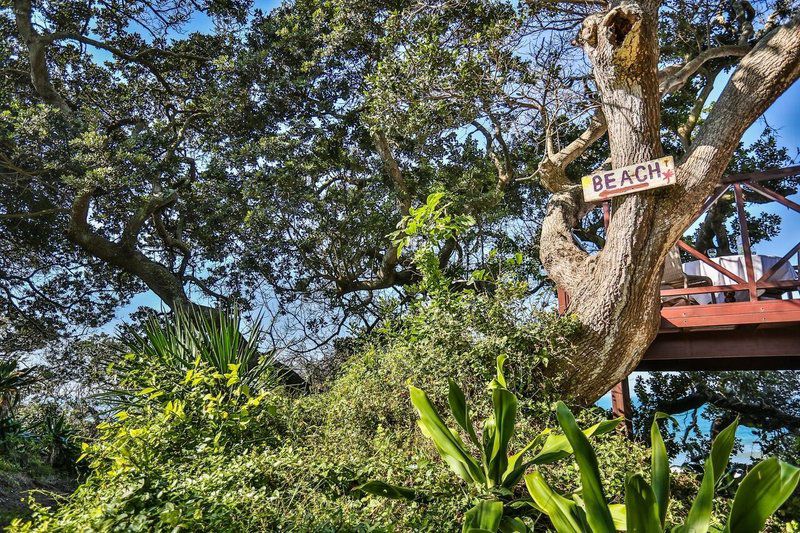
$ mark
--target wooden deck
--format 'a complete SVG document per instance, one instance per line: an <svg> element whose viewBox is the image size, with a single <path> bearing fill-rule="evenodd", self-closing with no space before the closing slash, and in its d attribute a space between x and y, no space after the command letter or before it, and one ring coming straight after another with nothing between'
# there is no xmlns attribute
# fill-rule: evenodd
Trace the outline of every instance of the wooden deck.
<svg viewBox="0 0 800 533"><path fill-rule="evenodd" d="M662 308L662 329L637 369L650 371L669 370L735 370L800 369L800 300L791 297L800 293L800 280L768 281L772 276L796 254L800 254L800 240L791 246L785 255L775 265L758 277L754 274L751 246L747 224L743 189L749 189L800 214L800 205L761 184L761 181L800 174L800 165L783 169L724 177L722 185L707 200L697 216L702 216L724 193L733 188L742 238L742 250L746 263L746 277L742 278L728 271L682 240L677 243L682 250L735 282L730 285L685 288L662 290L662 297L690 296L698 294L748 292L748 302L724 302L706 305L688 305ZM771 291L772 299L759 296L765 291Z"/></svg>
<svg viewBox="0 0 800 533"><path fill-rule="evenodd" d="M797 256L800 263L800 239L770 268L757 277L755 271L745 207L746 201L745 192L760 195L800 214L800 205L763 185L763 181L800 175L800 165L781 169L726 176L696 215L697 220L728 191L733 188L737 216L742 238L740 254L744 256L746 270L744 278L729 271L681 239L676 245L686 254L700 261L732 281L729 285L705 286L661 290L661 297L668 301L684 295L689 302L693 295L713 293L725 295L725 301L703 305L679 305L662 308L661 330L636 369L643 371L721 370L800 370L800 298L800 280L771 281L771 277ZM626 379L612 389L612 412L627 419L627 430L630 434L630 392ZM602 204L604 223L607 227L612 214L610 202ZM560 310L566 310L570 297L559 290L558 299ZM734 293L747 292L747 301L734 301Z"/></svg>

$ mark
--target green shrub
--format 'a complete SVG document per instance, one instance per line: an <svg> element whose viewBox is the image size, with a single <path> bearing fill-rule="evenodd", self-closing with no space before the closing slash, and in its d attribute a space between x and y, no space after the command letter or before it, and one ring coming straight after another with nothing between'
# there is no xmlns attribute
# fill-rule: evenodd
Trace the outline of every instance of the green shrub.
<svg viewBox="0 0 800 533"><path fill-rule="evenodd" d="M197 318L178 312L173 322L161 324L154 319L147 324L143 335L127 335L131 353L125 355L115 367L120 388L105 396L116 407L113 416L98 426L98 437L90 443L84 443L81 460L87 463L92 472L66 504L54 513L35 505L34 522L25 524L18 522L13 526L20 530L160 530L178 527L202 529L216 520L229 521L239 513L237 504L223 489L236 481L226 474L224 465L252 454L253 450L278 445L283 429L278 412L287 401L277 390L269 358L255 362L257 327L248 339L239 335L236 314ZM55 419L47 425L53 430L61 430ZM211 486L217 486L220 494L205 492Z"/></svg>
<svg viewBox="0 0 800 533"><path fill-rule="evenodd" d="M119 415L100 427L100 437L84 450L92 472L66 504L52 512L37 506L33 522L15 524L15 530L56 531L112 530L181 530L376 531L455 531L481 492L441 467L435 447L415 427L417 417L409 401L408 382L432 391L433 400L447 395L449 378L460 383L468 403L484 395L498 352L510 355L505 374L508 389L519 397L518 433L509 445L517 450L551 423L546 385L536 380L536 370L553 353L564 353L571 348L566 338L573 324L548 313L530 312L521 300L519 286L498 284L493 295L467 290L420 295L407 311L361 341L358 349L322 393L296 398L285 395L267 378L244 390L235 378L243 368L223 370L182 356L184 363L177 367L159 352L151 356L137 346L111 369L118 375L124 401ZM645 458L643 448L610 433L596 440L600 457L610 458L604 463L609 491L622 491L625 470L636 468ZM382 500L352 489L371 479L409 486L434 496L430 501ZM578 473L567 464L549 473L556 488L569 490L578 484ZM590 426L600 421L597 411L583 411L581 423ZM474 416L487 417L491 410L481 406ZM262 397L258 406L248 404L252 399Z"/></svg>
<svg viewBox="0 0 800 533"><path fill-rule="evenodd" d="M410 386L411 401L419 415L419 425L423 434L432 440L441 456L457 476L470 485L480 494L480 499L464 516L463 531L468 533L485 531L526 532L530 529L520 518L530 514L530 505L516 500L514 491L530 466L554 463L570 455L573 451L566 436L551 433L549 429L544 430L517 452L510 455L509 444L515 432L518 402L515 396L508 390L502 368L506 358L502 356L497 358L496 376L488 386L492 401L493 413L483 424L480 441L462 389L451 379L448 402L453 417L468 441L462 440L457 431L448 427L431 402L426 393L416 387ZM413 488L396 486L380 481L371 481L358 487L362 491L389 498L412 500L430 500L432 496ZM583 431L587 436L600 435L613 430L619 423L619 419L599 423ZM479 451L480 460L470 453L471 448Z"/></svg>

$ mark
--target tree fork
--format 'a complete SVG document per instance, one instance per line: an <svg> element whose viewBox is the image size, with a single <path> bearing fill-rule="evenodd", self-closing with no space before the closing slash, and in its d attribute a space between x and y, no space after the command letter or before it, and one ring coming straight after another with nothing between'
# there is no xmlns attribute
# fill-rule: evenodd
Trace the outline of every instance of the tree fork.
<svg viewBox="0 0 800 533"><path fill-rule="evenodd" d="M574 340L576 355L567 360L553 362L546 370L554 376L562 393L580 402L592 403L636 367L658 331L660 306L658 292L665 255L690 224L700 205L719 181L742 134L800 74L800 26L797 19L768 33L745 55L684 159L679 163L675 186L668 190L652 191L616 198L604 249L593 257L577 248L570 233L587 209L578 186L563 186L552 195L542 227L541 260L553 280L573 296L567 311L582 323L582 331ZM644 2L620 5L585 20L577 40L591 62L608 131L612 162L616 168L660 157L660 99L657 33L657 4Z"/></svg>

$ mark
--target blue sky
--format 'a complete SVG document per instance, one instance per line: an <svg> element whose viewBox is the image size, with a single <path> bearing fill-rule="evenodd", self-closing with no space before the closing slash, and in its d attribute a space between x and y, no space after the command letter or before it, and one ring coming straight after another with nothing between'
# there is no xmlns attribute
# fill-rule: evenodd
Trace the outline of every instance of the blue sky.
<svg viewBox="0 0 800 533"><path fill-rule="evenodd" d="M798 152L800 148L800 82L795 82L767 111L762 119L756 122L743 136L743 141L748 144L756 140L763 130L765 122L778 131L780 144L788 148L789 155L795 159L795 163L800 163ZM763 207L764 211L780 215L783 220L780 234L770 242L758 244L754 247L759 254L782 256L800 239L800 214L774 202ZM794 195L789 198L800 204L800 195ZM721 91L721 87L714 90L717 94ZM796 265L796 258L791 262Z"/></svg>

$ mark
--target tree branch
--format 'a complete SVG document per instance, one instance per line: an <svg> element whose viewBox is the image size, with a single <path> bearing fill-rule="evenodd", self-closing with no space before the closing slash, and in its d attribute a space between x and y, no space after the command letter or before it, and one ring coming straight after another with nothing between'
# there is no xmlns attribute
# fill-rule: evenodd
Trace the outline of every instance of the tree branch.
<svg viewBox="0 0 800 533"><path fill-rule="evenodd" d="M584 153L586 149L604 135L607 127L602 111L598 110L592 117L585 131L568 145L558 152L550 156L545 157L539 165L537 173L542 184L546 189L553 193L564 191L573 184L566 177L566 167Z"/></svg>
<svg viewBox="0 0 800 533"><path fill-rule="evenodd" d="M759 402L745 402L738 398L726 396L717 392L702 388L694 392L680 398L660 401L656 406L656 410L671 414L676 414L699 408L706 404L710 404L718 408L734 412L740 415L742 425L767 430L787 429L791 431L800 431L800 416L781 410L776 407Z"/></svg>
<svg viewBox="0 0 800 533"><path fill-rule="evenodd" d="M543 265L551 279L556 280L568 291L577 286L579 279L584 273L583 266L589 255L578 247L575 243L571 229L577 226L581 217L584 204L582 196L582 189L580 185L571 185L558 192L554 192L548 203L547 212L543 220L540 241L541 259Z"/></svg>
<svg viewBox="0 0 800 533"><path fill-rule="evenodd" d="M148 199L125 224L119 244L126 249L132 249L135 245L142 227L148 218L157 212L177 200L177 191L171 191L162 196L154 196Z"/></svg>
<svg viewBox="0 0 800 533"><path fill-rule="evenodd" d="M670 231L676 237L690 223L699 202L710 194L719 181L744 132L790 85L800 77L800 16L796 16L793 20L765 35L741 61L705 121L699 134L692 143L690 149L678 165L677 187L670 192L669 201L662 202L658 208L668 211L662 219L671 226Z"/></svg>
<svg viewBox="0 0 800 533"><path fill-rule="evenodd" d="M61 110L67 116L73 112L67 102L52 84L47 66L46 49L46 42L34 28L32 22L32 13L31 0L14 0L14 12L18 33L28 50L31 80L35 90L45 102Z"/></svg>
<svg viewBox="0 0 800 533"><path fill-rule="evenodd" d="M90 188L78 193L73 201L67 235L69 239L90 254L139 278L170 307L188 302L181 279L176 276L165 266L147 257L133 246L124 245L120 242L114 242L95 232L88 221L89 208L96 189ZM133 229L129 229L129 234L133 234Z"/></svg>
<svg viewBox="0 0 800 533"><path fill-rule="evenodd" d="M490 157L498 173L497 190L502 192L513 180L513 168L511 164L510 155L507 145L500 134L499 127L493 119L494 135L482 124L476 120L471 123L485 137L487 155ZM495 139L501 148L502 158L494 149Z"/></svg>
<svg viewBox="0 0 800 533"><path fill-rule="evenodd" d="M51 208L33 212L26 212L8 213L0 214L0 220L19 219L34 218L67 212L70 210L63 208Z"/></svg>
<svg viewBox="0 0 800 533"><path fill-rule="evenodd" d="M403 176L399 166L393 154L385 133L379 129L373 133L373 138L378 152L386 168L393 183L398 199L399 207L402 215L408 215L411 205L411 194L407 184Z"/></svg>
<svg viewBox="0 0 800 533"><path fill-rule="evenodd" d="M148 49L135 55L131 55L116 47L107 43L93 39L77 33L67 32L57 32L40 37L40 41L44 44L49 44L55 41L64 39L77 41L81 43L105 50L126 61L137 63L149 70L162 86L166 90L172 94L176 94L171 85L164 77L155 65L151 62L143 57L149 53L153 53L153 49Z"/></svg>
<svg viewBox="0 0 800 533"><path fill-rule="evenodd" d="M705 105L714 87L714 82L719 71L717 70L711 73L706 73L703 87L697 97L693 106L688 115L686 122L678 127L677 133L685 152L689 150L691 143L691 139L692 133L699 119Z"/></svg>
<svg viewBox="0 0 800 533"><path fill-rule="evenodd" d="M726 45L705 50L689 61L682 65L669 66L659 72L659 89L663 97L676 91L685 85L692 76L706 63L711 60L727 57L743 57L753 48L748 45Z"/></svg>

